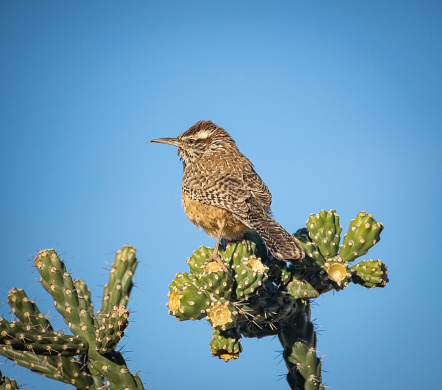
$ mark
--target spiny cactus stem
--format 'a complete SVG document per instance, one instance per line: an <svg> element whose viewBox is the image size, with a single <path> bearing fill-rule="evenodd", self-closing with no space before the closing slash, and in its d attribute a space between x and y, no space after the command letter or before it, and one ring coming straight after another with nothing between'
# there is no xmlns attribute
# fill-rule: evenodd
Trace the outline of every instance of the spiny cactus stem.
<svg viewBox="0 0 442 390"><path fill-rule="evenodd" d="M53 297L56 310L62 315L65 322L73 332L87 339L95 335L94 325L94 321L90 314L87 310L81 308L77 291L72 279L71 275L67 272L64 264L53 249L39 251L34 262L41 276L41 283L48 293Z"/></svg>
<svg viewBox="0 0 442 390"><path fill-rule="evenodd" d="M12 288L8 295L8 302L14 313L23 325L31 325L42 331L54 331L51 325L49 322L42 314L35 303L35 302L29 300L24 290L22 289Z"/></svg>
<svg viewBox="0 0 442 390"><path fill-rule="evenodd" d="M115 307L127 306L130 294L133 287L133 276L138 265L138 262L135 256L136 249L131 246L126 245L116 253L114 264L112 265L108 283L105 286L103 295L102 306L100 313L108 313Z"/></svg>
<svg viewBox="0 0 442 390"><path fill-rule="evenodd" d="M11 380L11 379L5 376L3 376L1 370L0 373L0 390L12 390L19 389L19 388L15 380Z"/></svg>
<svg viewBox="0 0 442 390"><path fill-rule="evenodd" d="M0 354L8 358L21 366L29 369L46 377L74 385L80 389L93 389L91 376L85 371L85 367L77 360L70 357L61 357L37 355L33 352L25 351L14 351L11 347L3 346L0 349Z"/></svg>
<svg viewBox="0 0 442 390"><path fill-rule="evenodd" d="M302 309L295 315L283 323L278 337L284 349L283 356L288 369L287 380L292 389L312 389L323 390L321 375L321 363L316 354L316 334L313 325L310 320L310 305L309 301L303 301L298 303Z"/></svg>
<svg viewBox="0 0 442 390"><path fill-rule="evenodd" d="M117 254L108 285L113 289L107 289L102 310L95 316L91 298L91 293L83 279L74 281L53 249L41 250L35 258L34 263L41 276L41 283L54 300L54 305L74 335L69 335L54 331L48 319L43 316L34 302L30 301L23 290L14 288L9 292L8 301L18 320L10 322L0 317L0 354L29 369L50 378L73 385L82 390L102 390L106 387L115 390L140 390L145 389L139 377L131 374L121 354L114 350L128 324L129 312L126 307L133 284L132 279L138 263L135 256L135 248L125 245ZM0 387L2 379L0 374Z"/></svg>
<svg viewBox="0 0 442 390"><path fill-rule="evenodd" d="M101 355L96 351L90 350L88 354L90 360L89 362L99 375L102 376L108 380L108 385L111 390L131 389L144 389L144 387L140 387L140 385L136 379L136 377L132 375L124 362L124 360L118 352L113 352L106 355Z"/></svg>
<svg viewBox="0 0 442 390"><path fill-rule="evenodd" d="M16 350L20 350L31 351L41 355L73 356L85 353L88 348L88 344L86 340L79 336L75 336L67 335L55 332L46 332L30 326L25 326L19 322L10 322L0 317L0 340L1 344L9 345Z"/></svg>
<svg viewBox="0 0 442 390"><path fill-rule="evenodd" d="M237 358L242 349L239 343L241 336L258 338L277 334L284 349L283 355L289 371L286 379L293 390L324 390L321 380L321 363L316 354L316 332L310 320L310 300L328 291L341 290L351 282L368 287L384 287L388 281L387 268L380 260L367 260L350 267L349 262L364 254L379 240L383 225L373 219L372 215L360 212L355 220L351 220L349 232L344 236L343 243L339 246L342 228L339 224L339 217L335 210L322 211L317 214L311 214L307 223L307 228L300 229L293 235L305 251L305 258L292 261L288 264L277 260L268 253L260 238L250 237L252 241L232 242L222 241L222 249L218 253L229 270L229 275L221 270L219 266L205 263L214 249L201 247L186 260L190 272L177 273L176 278L169 287L168 312L180 321L208 319L215 331L210 345L213 355L228 361Z"/></svg>

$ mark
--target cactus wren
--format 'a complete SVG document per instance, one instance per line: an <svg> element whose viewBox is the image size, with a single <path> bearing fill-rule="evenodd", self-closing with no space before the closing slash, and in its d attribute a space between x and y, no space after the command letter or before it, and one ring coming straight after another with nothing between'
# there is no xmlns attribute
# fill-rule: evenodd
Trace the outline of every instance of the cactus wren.
<svg viewBox="0 0 442 390"><path fill-rule="evenodd" d="M208 261L215 260L226 270L218 254L220 238L224 237L229 240L236 240L240 238L248 231L255 231L262 237L273 256L280 260L300 259L304 257L304 251L293 237L270 216L271 193L257 173L248 158L239 152L235 142L226 131L210 121L200 121L176 138L162 138L149 141L177 146L179 156L183 163L182 198L184 209L187 216L196 226L203 229L210 237L218 237L212 256Z"/></svg>

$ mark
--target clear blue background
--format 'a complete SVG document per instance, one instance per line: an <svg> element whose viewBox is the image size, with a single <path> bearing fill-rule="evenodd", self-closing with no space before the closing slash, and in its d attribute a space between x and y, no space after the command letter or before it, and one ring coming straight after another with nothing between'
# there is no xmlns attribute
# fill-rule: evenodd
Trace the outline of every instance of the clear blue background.
<svg viewBox="0 0 442 390"><path fill-rule="evenodd" d="M153 138L176 136L200 119L210 119L228 130L272 191L274 217L291 232L303 227L310 213L335 208L340 215L343 229L363 209L385 224L381 242L362 258L382 259L389 267L390 284L386 288L369 290L353 285L339 293L328 293L315 301L312 316L319 327L318 350L323 359L324 382L333 389L404 389L435 388L440 385L439 366L441 345L440 260L442 108L442 3L438 1L86 1L2 1L0 5L0 47L1 211L0 240L2 251L0 282L3 303L10 287L21 287L47 311L53 302L37 282L39 275L32 267L32 258L39 249L55 247L77 278L85 278L98 305L114 254L123 244L135 245L140 263L130 306L132 319L123 342L131 370L140 371L147 389L288 389L278 339L244 340L241 359L227 363L210 356L211 329L206 321L178 323L166 309L168 285L178 272L186 271L185 258L201 245L214 245L214 241L187 221L181 205L181 165L172 146L145 143ZM0 369L30 390L71 388L5 363ZM56 327L67 329L57 312L50 310ZM12 318L6 302L0 309L1 315Z"/></svg>

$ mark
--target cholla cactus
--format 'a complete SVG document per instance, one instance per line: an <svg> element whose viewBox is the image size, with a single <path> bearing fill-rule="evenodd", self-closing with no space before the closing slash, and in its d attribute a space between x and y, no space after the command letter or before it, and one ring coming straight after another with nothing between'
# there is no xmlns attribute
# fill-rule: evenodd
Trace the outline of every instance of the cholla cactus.
<svg viewBox="0 0 442 390"><path fill-rule="evenodd" d="M311 260L309 267L325 270L329 279L334 282L333 289L341 289L351 282L361 284L369 288L374 287L384 287L388 280L386 271L387 267L378 260L364 261L350 268L348 264L363 255L380 240L380 234L384 228L383 224L374 220L372 215L361 211L356 218L351 221L349 230L344 236L343 241L339 249L340 233L342 229L339 225L339 217L334 209L327 212L323 210L318 214L311 214L307 222L307 229L299 229L295 236L306 251L306 257ZM366 272L367 264L372 272Z"/></svg>
<svg viewBox="0 0 442 390"><path fill-rule="evenodd" d="M133 284L132 279L138 262L135 256L135 247L125 246L116 253L109 280L104 289L102 308L95 314L89 290L83 280L73 280L54 249L40 251L33 261L41 276L40 283L53 298L55 307L73 334L62 333L54 330L50 322L40 311L35 303L27 298L25 290L14 288L9 292L8 301L17 320L10 322L0 317L0 354L20 365L28 368L49 378L73 385L78 389L144 389L139 377L130 373L121 354L115 350L128 324L129 312L126 308ZM14 380L6 383L6 379L0 378L0 389L17 388Z"/></svg>
<svg viewBox="0 0 442 390"><path fill-rule="evenodd" d="M219 254L228 270L227 274L217 262L207 262L213 248L201 247L188 258L189 272L178 273L169 288L168 311L179 320L198 320L206 318L214 330L210 347L213 355L227 361L238 358L242 350L241 337L262 337L270 335L277 335L284 349L283 356L288 369L287 380L292 389L323 389L320 360L316 354L316 334L314 326L310 320L310 300L330 290L341 290L351 282L368 287L384 287L388 281L386 266L379 260L362 261L354 266L348 264L365 253L379 241L383 225L364 212L360 212L350 224L350 228L339 247L341 229L336 210L322 211L318 214L311 214L307 222L307 228L300 229L295 235L306 253L306 258L288 263L276 260L268 253L259 236L250 235L240 243L224 243Z"/></svg>
<svg viewBox="0 0 442 390"><path fill-rule="evenodd" d="M19 389L15 380L11 380L11 379L5 376L2 376L2 374L0 370L0 390L14 390Z"/></svg>

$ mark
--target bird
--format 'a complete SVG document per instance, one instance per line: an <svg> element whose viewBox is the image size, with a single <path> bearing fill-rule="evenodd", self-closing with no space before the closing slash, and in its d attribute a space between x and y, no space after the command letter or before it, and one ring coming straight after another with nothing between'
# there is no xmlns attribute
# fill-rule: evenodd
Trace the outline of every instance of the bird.
<svg viewBox="0 0 442 390"><path fill-rule="evenodd" d="M217 261L226 272L227 270L218 253L219 244L222 237L230 241L240 240L247 232L255 231L261 236L274 258L283 261L302 259L305 255L303 250L295 238L273 219L270 208L272 197L268 187L256 172L253 165L247 157L240 152L235 142L228 132L211 121L200 121L175 138L159 138L147 142L166 144L176 146L179 157L183 164L182 193L182 201L186 215L195 225L217 240L212 254L206 262Z"/></svg>

